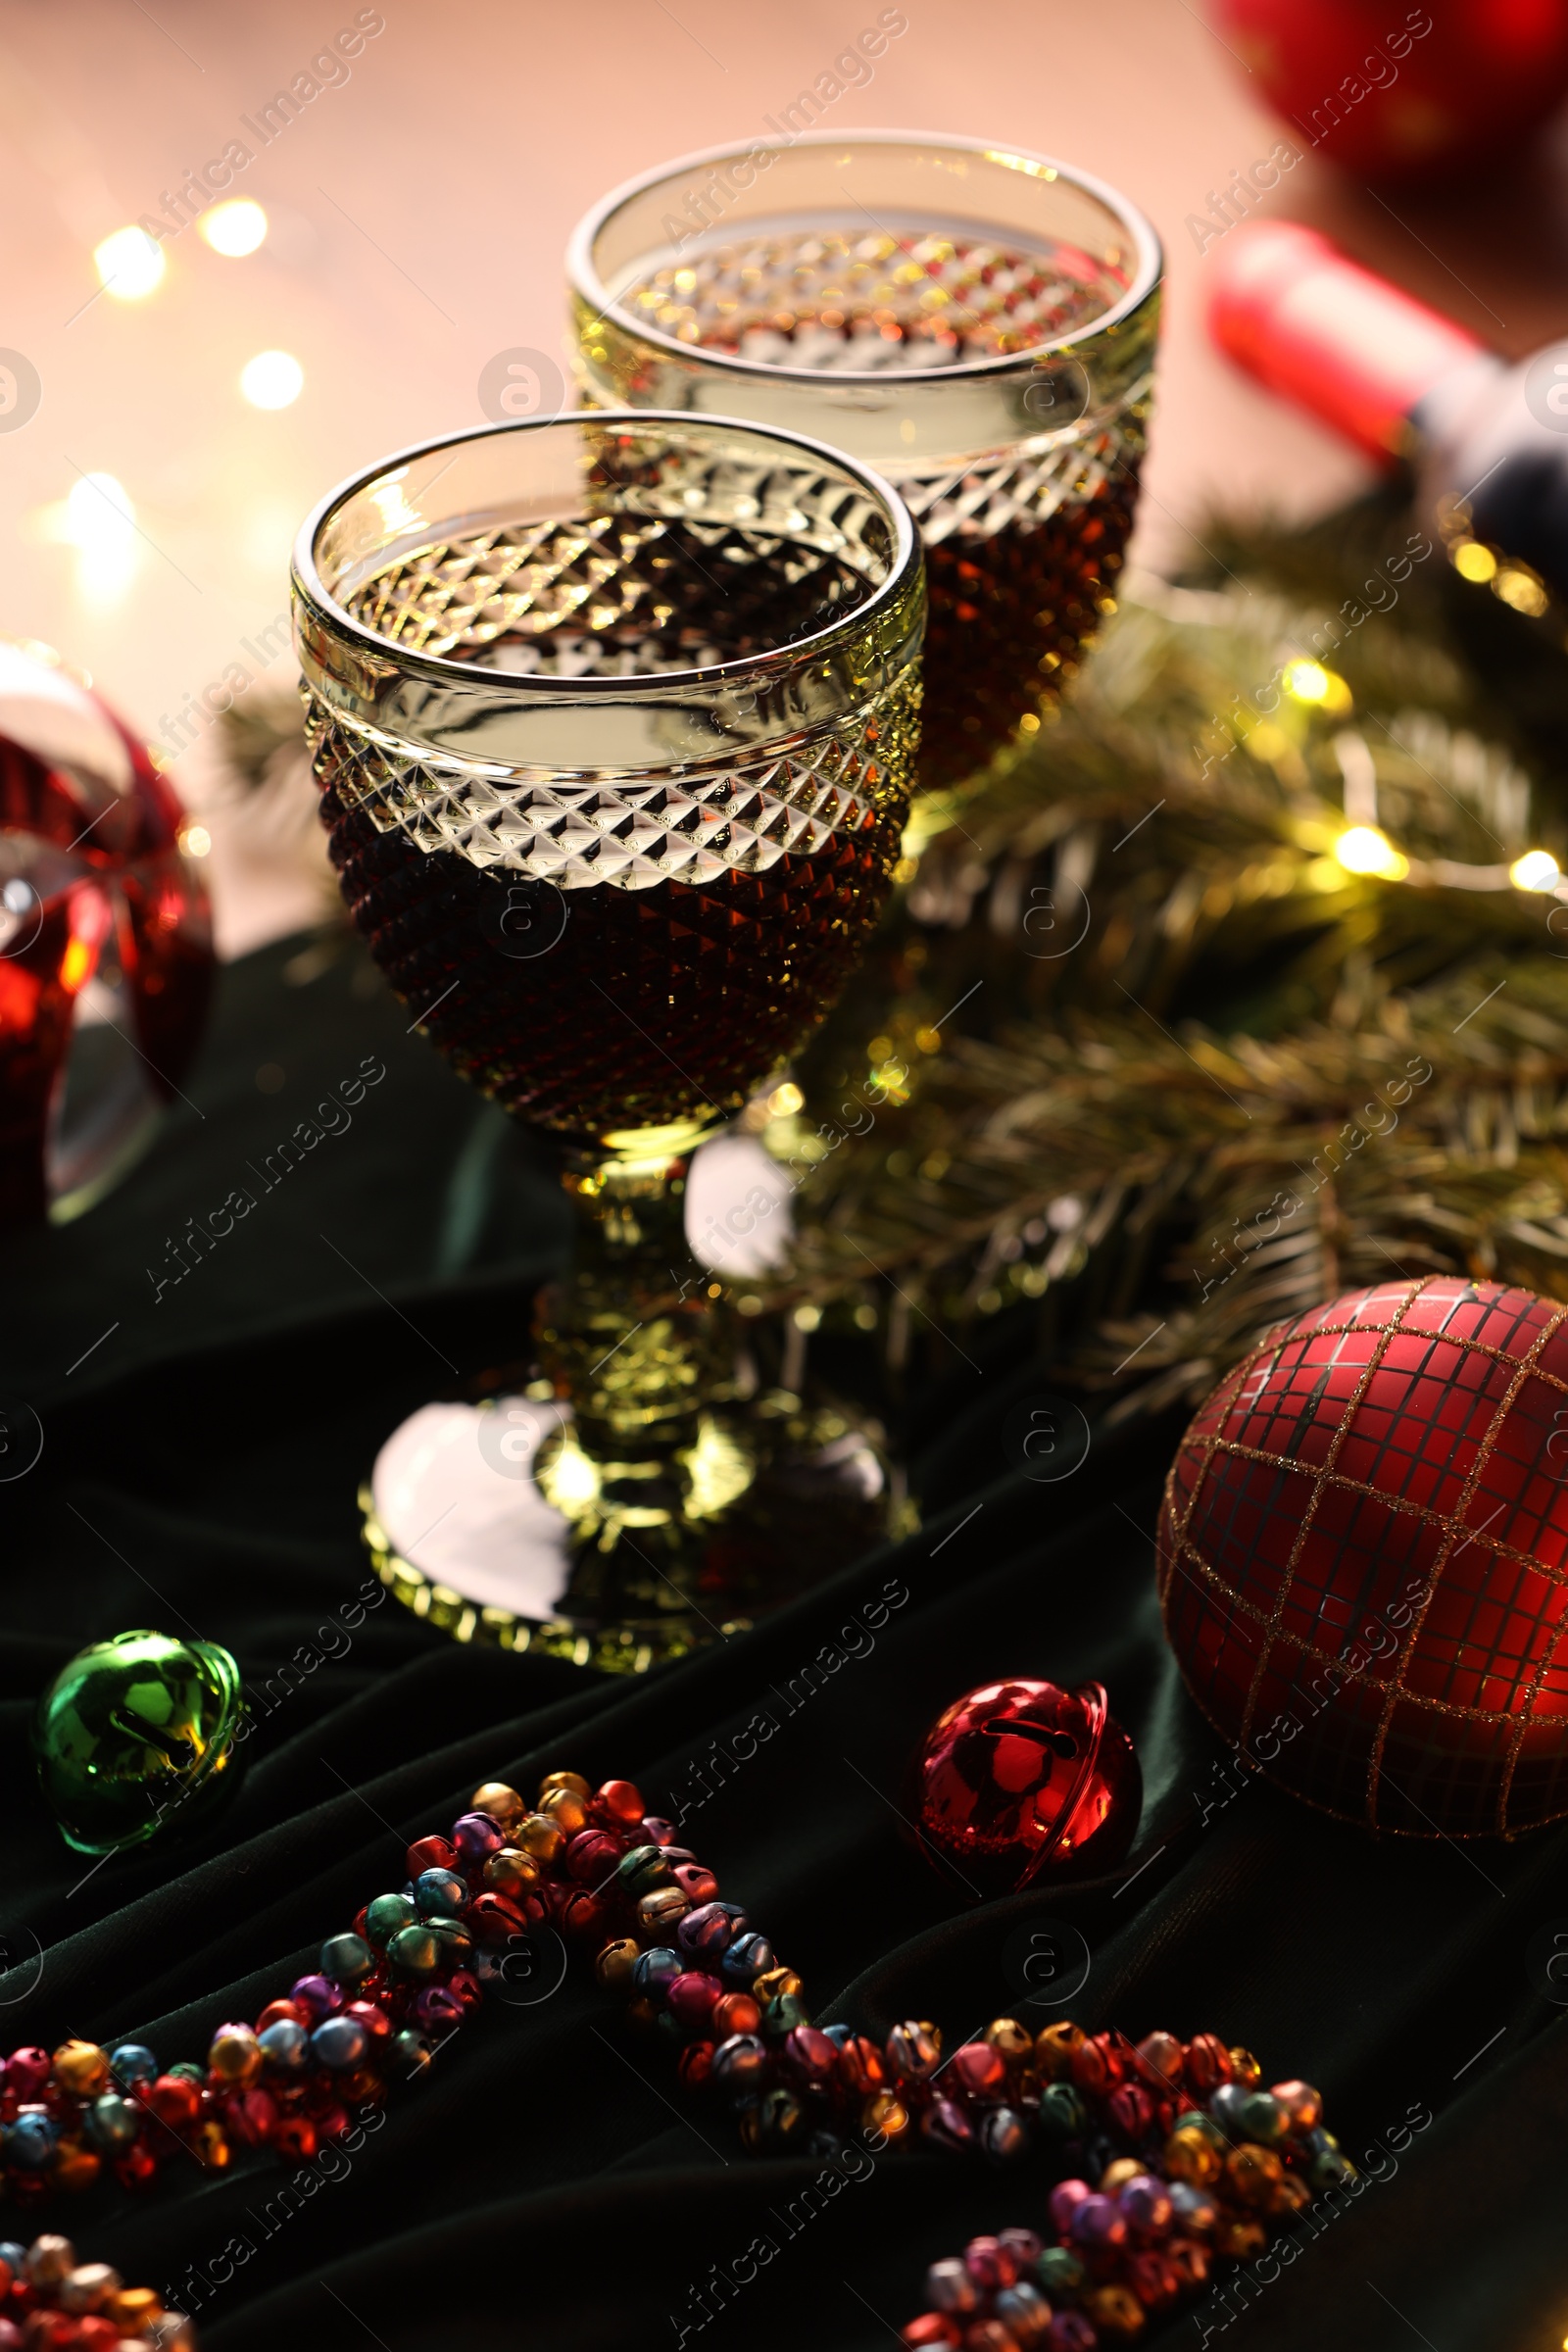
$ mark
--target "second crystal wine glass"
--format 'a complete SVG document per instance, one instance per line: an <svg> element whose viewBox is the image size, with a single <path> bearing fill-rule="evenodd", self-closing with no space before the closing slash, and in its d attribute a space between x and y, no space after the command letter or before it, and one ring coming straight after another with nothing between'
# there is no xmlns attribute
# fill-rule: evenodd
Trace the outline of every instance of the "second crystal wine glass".
<svg viewBox="0 0 1568 2352"><path fill-rule="evenodd" d="M396 1528L374 1496L368 1534L392 1589L462 1633L489 1633L609 1665L642 1665L807 1580L833 1556L819 1530L782 1538L784 1456L811 1437L796 1397L747 1396L729 1332L683 1242L681 1190L688 1156L808 1035L833 1000L880 909L899 856L916 741L924 592L918 542L899 498L856 462L800 437L714 418L635 413L495 426L401 453L332 494L301 532L292 579L313 758L344 897L378 964L442 1053L491 1098L555 1140L578 1218L576 1267L541 1307L533 1396L545 1396L528 1536L495 1550L497 1480L517 1479L517 1433L465 1404L456 1468L447 1437L404 1449ZM425 1509L442 1527L439 1551L417 1551ZM812 1508L832 1515L819 1462Z"/></svg>
<svg viewBox="0 0 1568 2352"><path fill-rule="evenodd" d="M595 403L727 413L817 436L880 470L906 499L925 539L931 605L918 784L928 793L961 785L1057 698L1109 599L1133 517L1147 426L1159 302L1160 247L1147 219L1104 182L1046 158L951 136L854 131L760 141L684 158L613 191L579 223L567 256L583 389Z"/></svg>

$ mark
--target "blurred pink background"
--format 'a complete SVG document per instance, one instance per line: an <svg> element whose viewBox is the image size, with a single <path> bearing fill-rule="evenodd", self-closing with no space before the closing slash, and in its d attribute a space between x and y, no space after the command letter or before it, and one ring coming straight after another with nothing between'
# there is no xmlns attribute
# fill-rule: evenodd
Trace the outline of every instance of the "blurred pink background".
<svg viewBox="0 0 1568 2352"><path fill-rule="evenodd" d="M680 152L762 129L877 13L877 0L799 0L786 11L631 0L554 8L487 0L379 8L385 28L266 147L242 125L360 14L352 0L275 0L262 12L220 12L180 0L76 0L54 6L0 4L0 200L9 228L1 345L25 355L42 383L36 415L0 438L0 517L13 553L0 593L0 631L46 640L82 666L149 737L232 662L285 612L287 553L299 520L340 477L401 444L481 419L478 377L495 353L529 346L564 361L561 253L574 220L606 186ZM1340 500L1363 477L1358 462L1242 380L1206 345L1202 324L1204 268L1185 218L1281 135L1241 67L1188 0L906 0L908 29L828 118L833 124L946 128L1052 153L1109 178L1150 213L1167 246L1169 307L1153 445L1134 554L1160 570L1191 561L1213 506L1301 514ZM1513 354L1568 329L1563 149L1554 129L1511 170L1381 200L1308 159L1287 176L1270 209L1327 226L1360 256ZM264 205L271 232L254 255L223 259L190 227L164 245L167 274L146 300L125 303L100 291L93 249L238 136L259 153L226 192ZM310 918L316 906L297 863L220 805L211 729L178 755L175 779L210 828L221 952L232 955ZM123 485L135 528L109 514L107 544L73 545L72 487L100 471ZM292 353L305 373L299 399L277 411L248 406L238 382L246 361L270 348ZM280 686L293 674L286 649L266 674Z"/></svg>

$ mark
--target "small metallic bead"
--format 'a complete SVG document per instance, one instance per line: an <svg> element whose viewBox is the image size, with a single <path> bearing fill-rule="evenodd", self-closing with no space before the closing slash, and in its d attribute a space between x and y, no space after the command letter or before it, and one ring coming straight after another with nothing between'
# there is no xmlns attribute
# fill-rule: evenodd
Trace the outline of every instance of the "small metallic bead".
<svg viewBox="0 0 1568 2352"><path fill-rule="evenodd" d="M631 1847L617 1863L614 1876L617 1891L637 1898L653 1889L672 1885L672 1870L664 1850L655 1845L644 1844Z"/></svg>
<svg viewBox="0 0 1568 2352"><path fill-rule="evenodd" d="M642 1793L634 1784L623 1780L612 1780L602 1785L594 1794L594 1804L601 1814L621 1830L637 1829L644 1821L645 1807Z"/></svg>
<svg viewBox="0 0 1568 2352"><path fill-rule="evenodd" d="M1253 2088L1262 2082L1262 2070L1256 2058L1244 2047L1238 2045L1230 2047L1231 2079L1247 2088Z"/></svg>
<svg viewBox="0 0 1568 2352"><path fill-rule="evenodd" d="M922 2112L920 2123L921 2134L934 2145L950 2153L967 2152L974 2145L974 2132L970 2120L957 2103L947 2099L937 2099Z"/></svg>
<svg viewBox="0 0 1568 2352"><path fill-rule="evenodd" d="M1028 2153L1033 2141L1033 2132L1027 2117L1012 2108L1003 2105L990 2108L980 2119L978 2136L982 2150L992 2160L1001 2163L1017 2161Z"/></svg>
<svg viewBox="0 0 1568 2352"><path fill-rule="evenodd" d="M263 2031L258 2036L258 2043L267 2064L278 2073L296 2075L305 2072L309 2061L310 2035L300 2024L289 2020L280 2020Z"/></svg>
<svg viewBox="0 0 1568 2352"><path fill-rule="evenodd" d="M1030 2230L1012 2226L998 2232L998 2242L1012 2255L1017 2273L1020 2277L1038 2261L1042 2248L1042 2241L1038 2233Z"/></svg>
<svg viewBox="0 0 1568 2352"><path fill-rule="evenodd" d="M999 2097L1005 2086L1006 2073L1003 2057L994 2045L981 2041L962 2045L953 2054L947 2070L955 2086L968 2095L981 2098Z"/></svg>
<svg viewBox="0 0 1568 2352"><path fill-rule="evenodd" d="M539 1814L554 1820L567 1838L576 1836L589 1826L590 1818L587 1799L574 1789L556 1788L540 1798Z"/></svg>
<svg viewBox="0 0 1568 2352"><path fill-rule="evenodd" d="M458 1860L457 1850L447 1838L436 1836L429 1836L414 1841L407 1850L406 1861L407 1874L410 1881L416 1880L424 1870L432 1868L453 1868Z"/></svg>
<svg viewBox="0 0 1568 2352"><path fill-rule="evenodd" d="M743 1933L746 1925L745 1914L735 1906L710 1901L695 1907L682 1918L678 1931L678 1939L683 1949L697 1956L719 1958L737 1934Z"/></svg>
<svg viewBox="0 0 1568 2352"><path fill-rule="evenodd" d="M604 1986L619 1990L630 1986L640 1948L631 1938L617 1938L604 1945L594 1961L596 1979Z"/></svg>
<svg viewBox="0 0 1568 2352"><path fill-rule="evenodd" d="M1172 2209L1172 2227L1181 2232L1206 2234L1213 2227L1219 2216L1219 2208L1216 2199L1204 2190L1184 2180L1174 2180L1168 2184L1167 2191Z"/></svg>
<svg viewBox="0 0 1568 2352"><path fill-rule="evenodd" d="M1232 2150L1225 2163L1225 2180L1231 2194L1243 2205L1265 2211L1271 2207L1283 2178L1283 2167L1279 2158L1272 2150L1253 2144L1245 2144Z"/></svg>
<svg viewBox="0 0 1568 2352"><path fill-rule="evenodd" d="M400 1893L387 1893L374 1897L366 1910L366 1934L373 1945L384 1950L398 1930L416 1920L418 1915L416 1904Z"/></svg>
<svg viewBox="0 0 1568 2352"><path fill-rule="evenodd" d="M1070 2082L1059 2081L1049 2084L1042 2093L1038 2110L1038 2122L1043 2138L1058 2146L1079 2139L1088 2129L1090 2120L1088 2107L1081 2094Z"/></svg>
<svg viewBox="0 0 1568 2352"><path fill-rule="evenodd" d="M718 1895L718 1883L714 1874L700 1863L689 1862L676 1865L673 1874L675 1883L693 1904L707 1904Z"/></svg>
<svg viewBox="0 0 1568 2352"><path fill-rule="evenodd" d="M642 1952L633 1965L632 1981L638 1992L662 1999L665 1987L686 1970L686 1961L679 1952L668 1946L654 1946Z"/></svg>
<svg viewBox="0 0 1568 2352"><path fill-rule="evenodd" d="M1199 2099L1207 2098L1219 2085L1231 2080L1234 2071L1230 2053L1214 2034L1200 2034L1192 2038L1186 2049L1184 2069L1187 2086Z"/></svg>
<svg viewBox="0 0 1568 2352"><path fill-rule="evenodd" d="M1052 2320L1052 2307L1039 2288L1029 2281L1021 2279L1012 2285L999 2291L993 2301L993 2315L1007 2331L1010 2340L1024 2348L1043 2341Z"/></svg>
<svg viewBox="0 0 1568 2352"><path fill-rule="evenodd" d="M537 1813L526 1817L512 1833L513 1842L542 1865L554 1862L565 1843L564 1834L560 1824L548 1815Z"/></svg>
<svg viewBox="0 0 1568 2352"><path fill-rule="evenodd" d="M711 2027L715 2039L722 2039L738 2034L756 2034L760 2027L761 2012L757 2002L747 1993L729 1991L722 1994L713 2007Z"/></svg>
<svg viewBox="0 0 1568 2352"><path fill-rule="evenodd" d="M773 1948L764 1936L755 1932L746 1932L738 1935L725 1950L720 1961L720 1972L728 1983L750 1988L757 1977L767 1972L773 1965Z"/></svg>
<svg viewBox="0 0 1568 2352"><path fill-rule="evenodd" d="M116 2046L110 2054L110 2070L114 2081L122 2086L143 2086L157 2079L160 2069L154 2053L143 2045L126 2043Z"/></svg>
<svg viewBox="0 0 1568 2352"><path fill-rule="evenodd" d="M764 2092L756 2114L756 2131L759 2147L771 2152L785 2152L806 2138L807 2113L793 2092L782 2086L776 2086Z"/></svg>
<svg viewBox="0 0 1568 2352"><path fill-rule="evenodd" d="M1141 2331L1145 2325L1145 2315L1141 2304L1129 2288L1113 2283L1086 2289L1082 2297L1085 2314L1102 2335L1118 2340L1131 2337Z"/></svg>
<svg viewBox="0 0 1568 2352"><path fill-rule="evenodd" d="M799 2029L810 2027L811 2021L808 2009L798 1994L782 1994L763 2004L761 2012L761 2032L769 2040L781 2040Z"/></svg>
<svg viewBox="0 0 1568 2352"><path fill-rule="evenodd" d="M461 1864L470 1867L481 1863L507 1842L506 1834L490 1816L481 1812L471 1812L461 1816L455 1824L451 1836Z"/></svg>
<svg viewBox="0 0 1568 2352"><path fill-rule="evenodd" d="M1118 2207L1127 2222L1131 2234L1141 2243L1152 2243L1167 2234L1172 2225L1174 2209L1167 2184L1145 2172L1138 2171L1109 2191L1106 2180L1102 2181L1102 2190L1115 2194Z"/></svg>
<svg viewBox="0 0 1568 2352"><path fill-rule="evenodd" d="M1145 2036L1137 2045L1137 2054L1149 2073L1170 2091L1180 2090L1184 2085L1184 2050L1180 2040L1172 2034L1159 2030Z"/></svg>
<svg viewBox="0 0 1568 2352"><path fill-rule="evenodd" d="M24 2268L28 2284L38 2287L57 2287L76 2267L75 2251L71 2241L62 2234L47 2233L36 2238L26 2252Z"/></svg>
<svg viewBox="0 0 1568 2352"><path fill-rule="evenodd" d="M847 2034L842 2038L830 2028L830 2034L838 2043L837 2069L840 2079L854 2095L863 2099L885 2082L886 2072L882 2053L869 2037Z"/></svg>
<svg viewBox="0 0 1568 2352"><path fill-rule="evenodd" d="M1285 2104L1267 2090L1254 2089L1245 2093L1237 2113L1241 2133L1246 2139L1273 2146L1287 2136L1292 2129L1292 2119Z"/></svg>
<svg viewBox="0 0 1568 2352"><path fill-rule="evenodd" d="M656 1887L639 1898L637 1908L639 1918L647 1929L654 1931L666 1931L673 1928L689 1909L688 1900L677 1886Z"/></svg>
<svg viewBox="0 0 1568 2352"><path fill-rule="evenodd" d="M108 2057L98 2045L74 2038L62 2044L53 2052L52 2063L54 2078L61 2087L79 2097L91 2096L105 2088L109 2082L110 2069Z"/></svg>
<svg viewBox="0 0 1568 2352"><path fill-rule="evenodd" d="M420 1916L427 1919L434 1916L449 1916L466 1906L468 1898L466 1881L455 1872L437 1868L422 1873L414 1884L414 1901Z"/></svg>
<svg viewBox="0 0 1568 2352"><path fill-rule="evenodd" d="M1035 2038L1035 2066L1043 2081L1049 2082L1070 2078L1073 2058L1087 2037L1081 2029L1069 2021L1060 2021L1043 2029Z"/></svg>
<svg viewBox="0 0 1568 2352"><path fill-rule="evenodd" d="M1116 2248L1125 2243L1128 2227L1114 2200L1094 2191L1077 2202L1072 2214L1069 2230L1074 2243L1094 2253Z"/></svg>
<svg viewBox="0 0 1568 2352"><path fill-rule="evenodd" d="M442 1941L426 1920L399 1929L389 1941L387 1952L390 1962L401 1973L414 1977L432 1976L443 1965L444 1953Z"/></svg>
<svg viewBox="0 0 1568 2352"><path fill-rule="evenodd" d="M541 1806L545 1798L558 1788L573 1791L585 1801L593 1794L591 1784L582 1776L570 1771L557 1771L546 1775L539 1784L538 1800Z"/></svg>
<svg viewBox="0 0 1568 2352"><path fill-rule="evenodd" d="M296 1981L291 1987L289 1997L311 2024L319 2023L324 2017L336 2013L343 2005L343 1991L334 1982L318 1974L313 1974Z"/></svg>
<svg viewBox="0 0 1568 2352"><path fill-rule="evenodd" d="M220 2025L211 2043L208 2055L209 2068L229 2085L242 2085L250 2082L261 2070L263 2061L256 2035L250 2027L242 2023Z"/></svg>
<svg viewBox="0 0 1568 2352"><path fill-rule="evenodd" d="M707 2031L722 1989L719 1980L700 1971L687 1971L669 1983L665 1990L666 2006L677 2023L691 2031Z"/></svg>
<svg viewBox="0 0 1568 2352"><path fill-rule="evenodd" d="M422 2034L405 2029L396 2034L390 2047L389 2064L393 2075L408 2081L418 2080L428 2073L433 2062L431 2049Z"/></svg>
<svg viewBox="0 0 1568 2352"><path fill-rule="evenodd" d="M487 1782L474 1791L469 1803L469 1811L485 1814L492 1818L504 1832L510 1832L524 1816L528 1809L519 1794L508 1785L498 1782Z"/></svg>
<svg viewBox="0 0 1568 2352"><path fill-rule="evenodd" d="M983 2233L971 2239L964 2250L963 2261L965 2270L979 2287L991 2292L1013 2282L1017 2275L1017 2265L1009 2251L1003 2246L999 2237Z"/></svg>
<svg viewBox="0 0 1568 2352"><path fill-rule="evenodd" d="M495 1891L511 1895L532 1889L540 1884L541 1874L538 1862L530 1855L510 1845L499 1850L488 1858L483 1867L483 1876L486 1886Z"/></svg>
<svg viewBox="0 0 1568 2352"><path fill-rule="evenodd" d="M99 2310L112 2294L118 2293L123 2283L121 2275L107 2264L95 2263L74 2267L60 2283L58 2301L62 2310L80 2315Z"/></svg>
<svg viewBox="0 0 1568 2352"><path fill-rule="evenodd" d="M1144 2177L1146 2169L1138 2159L1127 2157L1118 2157L1106 2165L1099 2178L1098 2186L1102 2194L1117 2196L1121 2189L1128 2181Z"/></svg>
<svg viewBox="0 0 1568 2352"><path fill-rule="evenodd" d="M860 2130L869 2138L883 2138L893 2143L906 2138L911 2128L911 2119L908 2109L893 2090L885 2088L875 2091L866 2099L860 2113Z"/></svg>
<svg viewBox="0 0 1568 2352"><path fill-rule="evenodd" d="M1209 2114L1227 2137L1233 2139L1250 2135L1246 2133L1243 2119L1250 2094L1239 2083L1233 2082L1221 2084L1212 2094L1207 2102Z"/></svg>
<svg viewBox="0 0 1568 2352"><path fill-rule="evenodd" d="M144 2338L152 2322L159 2316L162 2306L155 2290L145 2287L120 2287L105 2305L104 2316L124 2334Z"/></svg>
<svg viewBox="0 0 1568 2352"><path fill-rule="evenodd" d="M1076 2291L1081 2285L1086 2276L1085 2266L1080 2257L1064 2246L1047 2246L1041 2253L1036 2268L1040 2282L1047 2295L1066 2295Z"/></svg>
<svg viewBox="0 0 1568 2352"><path fill-rule="evenodd" d="M887 2057L896 2079L922 2081L934 2074L941 2061L942 2038L940 2030L930 2023L921 2021L906 2021L893 2027L887 2040Z"/></svg>
<svg viewBox="0 0 1568 2352"><path fill-rule="evenodd" d="M798 1997L804 1993L803 1982L795 1972L781 1965L759 1973L752 1981L753 1995L764 2004L777 1997L791 1995Z"/></svg>
<svg viewBox="0 0 1568 2352"><path fill-rule="evenodd" d="M927 2301L938 2311L955 2314L966 2314L977 2309L979 2297L975 2280L960 2258L949 2257L933 2263L927 2270L924 2286Z"/></svg>
<svg viewBox="0 0 1568 2352"><path fill-rule="evenodd" d="M369 2037L361 2022L345 2014L326 2020L311 2034L310 2042L312 2055L318 2064L333 2072L347 2071L362 2065L369 2045Z"/></svg>
<svg viewBox="0 0 1568 2352"><path fill-rule="evenodd" d="M713 2052L712 2079L719 2088L731 2095L757 2087L767 2080L771 2070L771 2057L764 2043L757 2035L737 2034L718 2044Z"/></svg>
<svg viewBox="0 0 1568 2352"><path fill-rule="evenodd" d="M811 2086L821 2086L833 2081L837 2070L838 2050L826 2035L808 2024L800 2024L791 2029L785 2037L781 2054L784 2064L798 2080Z"/></svg>
<svg viewBox="0 0 1568 2352"><path fill-rule="evenodd" d="M367 1941L357 1935L343 1934L330 1938L322 1946L320 1956L320 1973L339 1984L352 1984L370 1974L376 1965L375 1955Z"/></svg>
<svg viewBox="0 0 1568 2352"><path fill-rule="evenodd" d="M104 2154L121 2155L135 2142L138 2132L137 2111L125 2100L114 2092L94 2099L83 2115L83 2128L91 2144Z"/></svg>
<svg viewBox="0 0 1568 2352"><path fill-rule="evenodd" d="M1035 2035L1016 2020L1007 2016L993 2020L985 2029L981 2038L995 2049L1008 2067L1032 2066Z"/></svg>
<svg viewBox="0 0 1568 2352"><path fill-rule="evenodd" d="M104 2158L78 2141L61 2140L49 2168L49 2182L70 2194L90 2187L101 2174ZM150 2175L156 2168L148 2151L139 2145L115 2160L117 2165L134 2167L137 2180Z"/></svg>
<svg viewBox="0 0 1568 2352"><path fill-rule="evenodd" d="M1301 2133L1311 2132L1321 2125L1322 2117L1322 2095L1309 2084L1295 2079L1272 2086L1272 2095L1287 2111L1291 2131Z"/></svg>

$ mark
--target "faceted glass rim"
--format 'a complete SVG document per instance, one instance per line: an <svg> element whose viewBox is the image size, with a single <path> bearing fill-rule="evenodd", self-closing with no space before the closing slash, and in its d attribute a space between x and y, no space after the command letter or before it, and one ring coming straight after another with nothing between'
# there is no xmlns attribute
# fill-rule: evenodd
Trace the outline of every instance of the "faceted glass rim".
<svg viewBox="0 0 1568 2352"><path fill-rule="evenodd" d="M761 148L783 155L804 147L834 148L906 145L935 147L1067 181L1102 205L1119 221L1138 257L1138 268L1128 290L1087 323L1020 352L929 368L899 370L898 385L961 382L1026 372L1044 356L1065 352L1099 337L1134 314L1161 280L1164 253L1151 220L1116 187L1080 168L1026 148L950 133L895 128L805 133L784 143L761 138L726 143L674 158L610 190L576 224L566 247L565 270L570 289L600 317L612 319L623 331L667 355L742 378L758 378L838 389L866 383L885 390L890 379L880 371L767 365L673 337L640 319L609 296L594 260L594 248L602 231L624 204L701 169L747 157Z"/></svg>
<svg viewBox="0 0 1568 2352"><path fill-rule="evenodd" d="M775 677L781 666L794 669L873 631L922 585L924 552L908 509L888 481L865 463L814 437L734 416L654 409L581 409L551 417L525 418L467 428L401 448L341 482L314 507L296 535L290 580L297 606L303 604L343 643L406 675L483 689L489 694L538 705L615 701L685 691L710 691ZM323 583L315 549L331 522L353 500L395 471L433 455L509 435L626 430L642 435L657 427L691 445L718 430L732 432L764 448L770 444L840 472L873 500L889 528L893 546L887 574L863 600L821 629L719 663L625 675L560 675L507 672L476 662L426 654L379 633L355 616Z"/></svg>

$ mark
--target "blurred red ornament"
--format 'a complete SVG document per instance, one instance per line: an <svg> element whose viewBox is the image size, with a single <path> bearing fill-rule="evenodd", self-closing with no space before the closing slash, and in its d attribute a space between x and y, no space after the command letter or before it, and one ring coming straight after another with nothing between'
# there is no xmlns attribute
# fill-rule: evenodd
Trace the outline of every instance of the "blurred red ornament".
<svg viewBox="0 0 1568 2352"><path fill-rule="evenodd" d="M189 1067L203 1025L214 969L208 894L179 846L184 811L146 752L102 701L43 648L0 640L0 1225L88 1206L132 1157Z"/></svg>
<svg viewBox="0 0 1568 2352"><path fill-rule="evenodd" d="M1405 9L1392 0L1215 0L1213 27L1250 70L1255 87L1271 101L1298 149L1310 147L1348 170L1385 178L1416 178L1455 163L1473 164L1547 118L1568 89L1568 0L1445 0L1443 7Z"/></svg>
<svg viewBox="0 0 1568 2352"><path fill-rule="evenodd" d="M1105 1690L1096 1682L1069 1691L1048 1681L1014 1678L991 1683L969 1691L946 1708L929 1730L911 1765L907 1809L929 1858L933 1852L985 1893L1017 1890L1043 1874L1055 1878L1111 1868L1126 1852L1138 1824L1142 1794L1141 1773L1131 1739L1109 1715Z"/></svg>
<svg viewBox="0 0 1568 2352"><path fill-rule="evenodd" d="M1568 1813L1568 1306L1499 1284L1439 1277L1356 1291L1276 1329L1210 1396L1188 1428L1167 1482L1158 1530L1158 1576L1167 1636L1195 1700L1246 1761L1317 1808L1376 1829L1421 1837L1518 1833Z"/></svg>

